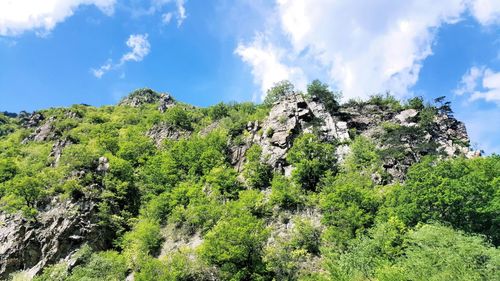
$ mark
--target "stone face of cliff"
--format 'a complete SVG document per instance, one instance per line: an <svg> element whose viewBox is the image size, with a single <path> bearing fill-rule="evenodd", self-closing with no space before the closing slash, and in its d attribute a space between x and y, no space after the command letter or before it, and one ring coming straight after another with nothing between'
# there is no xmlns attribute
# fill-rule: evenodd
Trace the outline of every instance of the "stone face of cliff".
<svg viewBox="0 0 500 281"><path fill-rule="evenodd" d="M424 128L418 123L420 111L413 109L390 110L374 104L364 103L341 106L336 112L329 112L321 102L314 99L307 99L299 94L292 94L284 97L272 107L268 116L260 125L259 122L248 124L247 129L249 136L244 144L233 148L232 162L235 166L242 167L244 151L254 144L261 146L263 153L263 159L276 170L282 171L287 175L292 168L286 161L287 152L293 145L294 139L302 133L317 133L325 141L337 143L337 155L340 162L349 152L348 142L358 135L362 135L371 139L382 149L393 148L394 144L385 143L381 138L385 131L384 126L388 124L402 128L403 133L397 136L400 147L395 147L408 154L401 159L385 158L384 167L394 180L402 181L408 168L423 156L433 153L440 153L442 157L465 156L469 158L479 156L481 152L472 150L468 147L469 139L464 124L452 117L445 114L437 114L429 125ZM412 135L411 130L417 131ZM429 148L420 148L427 145Z"/></svg>
<svg viewBox="0 0 500 281"><path fill-rule="evenodd" d="M7 278L9 273L20 270L26 270L31 277L37 274L47 265L64 260L69 261L72 256L85 242L96 249L106 249L110 247L110 241L106 240L107 234L98 226L97 205L93 201L82 200L78 202L59 201L56 198L50 203L37 215L36 220L29 221L17 215L0 214L0 219L3 223L0 227L0 278Z"/></svg>

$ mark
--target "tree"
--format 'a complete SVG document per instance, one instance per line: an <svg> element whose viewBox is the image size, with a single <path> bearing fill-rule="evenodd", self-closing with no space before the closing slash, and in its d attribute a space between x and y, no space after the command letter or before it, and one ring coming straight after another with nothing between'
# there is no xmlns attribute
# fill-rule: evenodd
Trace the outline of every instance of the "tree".
<svg viewBox="0 0 500 281"><path fill-rule="evenodd" d="M491 156L483 158L469 159L459 158L440 162L436 162L429 158L410 168L405 184L396 188L387 195L385 212L392 216L397 216L406 224L412 226L420 222L439 221L449 223L454 227L469 232L481 233L490 237L496 246L500 241L500 218L499 200L500 156Z"/></svg>
<svg viewBox="0 0 500 281"><path fill-rule="evenodd" d="M332 144L320 142L317 136L309 133L306 133L296 139L293 146L289 151L286 160L295 168L292 172L292 178L305 189L315 191L317 184L326 171L336 171L336 159L334 146Z"/></svg>
<svg viewBox="0 0 500 281"><path fill-rule="evenodd" d="M437 225L422 225L409 233L405 241L405 254L398 258L393 265L383 267L377 270L375 279L383 281L402 280L496 280L500 277L498 270L500 263L500 250L487 244L482 237L465 235L448 227Z"/></svg>
<svg viewBox="0 0 500 281"><path fill-rule="evenodd" d="M205 239L200 251L201 256L210 263L217 266L221 271L224 279L241 280L253 280L265 273L265 269L261 259L261 255L265 240L267 240L268 232L265 228L263 222L246 212L242 212L239 216L226 218L221 220L205 235Z"/></svg>
<svg viewBox="0 0 500 281"><path fill-rule="evenodd" d="M315 80L307 86L307 98L318 100L323 103L325 107L329 112L333 112L337 110L339 106L338 100L341 98L341 93L335 93L330 90L328 85L323 83L319 80Z"/></svg>
<svg viewBox="0 0 500 281"><path fill-rule="evenodd" d="M70 277L65 280L70 281L78 281L82 280L91 281L114 281L125 280L127 271L127 265L124 257L115 251L109 251L92 254L89 262L85 264L76 266L73 271Z"/></svg>
<svg viewBox="0 0 500 281"><path fill-rule="evenodd" d="M3 209L11 212L22 211L23 215L28 218L33 218L37 213L37 205L39 201L45 193L44 190L43 182L37 178L26 176L17 176L10 183L10 187L5 191L7 192L6 196L2 197L0 201L0 205L3 205Z"/></svg>
<svg viewBox="0 0 500 281"><path fill-rule="evenodd" d="M337 246L344 247L350 239L354 238L373 225L374 218L379 204L379 201L373 189L373 184L369 176L356 173L349 173L347 174L340 174L335 178L329 177L324 180L320 199L320 206L323 213L323 223L327 225L326 239Z"/></svg>
<svg viewBox="0 0 500 281"><path fill-rule="evenodd" d="M294 93L294 85L289 81L285 80L277 83L270 89L267 92L267 94L264 100L263 104L269 107L279 100L283 97Z"/></svg>
<svg viewBox="0 0 500 281"><path fill-rule="evenodd" d="M268 187L272 176L272 169L268 164L261 161L262 148L257 145L252 145L246 152L246 162L243 170L243 174L247 183L249 187L254 188L259 188L259 189Z"/></svg>
<svg viewBox="0 0 500 281"><path fill-rule="evenodd" d="M209 186L211 191L217 196L219 196L225 199L233 199L237 197L238 193L242 188L241 184L237 178L238 173L232 168L223 166L221 167L214 167L205 177L205 183Z"/></svg>
<svg viewBox="0 0 500 281"><path fill-rule="evenodd" d="M0 183L7 181L11 179L15 176L18 171L18 169L14 161L10 158L3 158L5 159L0 159Z"/></svg>
<svg viewBox="0 0 500 281"><path fill-rule="evenodd" d="M273 205L277 205L284 209L292 210L296 209L304 204L305 200L305 196L303 192L300 187L296 184L291 182L286 178L282 175L276 174L272 180L270 201Z"/></svg>

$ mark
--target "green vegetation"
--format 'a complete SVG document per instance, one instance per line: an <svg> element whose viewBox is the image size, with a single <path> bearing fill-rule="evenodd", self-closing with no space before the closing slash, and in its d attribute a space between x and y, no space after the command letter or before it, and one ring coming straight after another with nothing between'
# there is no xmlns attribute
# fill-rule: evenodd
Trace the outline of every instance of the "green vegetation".
<svg viewBox="0 0 500 281"><path fill-rule="evenodd" d="M54 197L75 202L94 202L97 206L100 235L106 252L85 244L74 256L77 262L70 268L64 261L48 266L34 280L123 280L132 273L136 280L443 280L498 280L500 275L500 157L495 155L473 159L441 157L433 143L421 141L435 125L437 114L452 116L450 105L441 99L431 106L418 97L402 103L389 95L376 95L366 102L351 101L350 106L371 104L395 114L401 110L416 109L415 126L405 126L389 122L380 125L379 135L369 137L355 133L351 140L341 143L324 141L318 132L294 134L284 164L293 166L286 177L279 169L273 170L258 141L249 142L248 124L262 123L273 103L295 91L292 84L284 80L271 89L263 105L248 103L220 103L207 108L197 108L178 102L161 113L156 102L148 102L160 96L147 88L136 91L130 97L149 101L135 107L124 104L97 108L79 105L68 108L43 110L41 123L31 127L24 124L26 118L0 114L0 208L2 212L18 213L35 225L38 214L51 205ZM304 98L324 103L328 111L335 112L340 108L339 95L319 81L312 81ZM184 133L183 137L167 138L160 143L152 140L148 133L152 127L164 125ZM412 164L402 182L393 181L385 166L388 160ZM36 128L49 120L54 134L42 140L34 140ZM231 163L235 148L242 148L246 151L240 168ZM336 151L340 145L349 145L350 151L339 163ZM60 158L53 146L63 141Z"/></svg>

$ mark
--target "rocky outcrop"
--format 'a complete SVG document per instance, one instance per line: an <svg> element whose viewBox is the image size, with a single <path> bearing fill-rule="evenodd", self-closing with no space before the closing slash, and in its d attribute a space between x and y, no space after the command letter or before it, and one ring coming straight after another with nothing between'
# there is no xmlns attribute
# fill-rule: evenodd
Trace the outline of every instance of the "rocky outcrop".
<svg viewBox="0 0 500 281"><path fill-rule="evenodd" d="M91 201L72 202L68 201L59 202L56 199L38 214L35 221L28 221L17 215L0 214L0 279L5 279L10 273L20 270L26 270L31 277L38 273L46 266L67 258L84 243L87 243L96 249L104 249L109 248L109 241L98 226L98 221L96 204Z"/></svg>
<svg viewBox="0 0 500 281"><path fill-rule="evenodd" d="M52 117L51 117L40 126L38 126L35 130L35 131L22 141L22 143L26 143L30 141L42 142L56 139L58 136L54 128L53 124L56 118Z"/></svg>
<svg viewBox="0 0 500 281"><path fill-rule="evenodd" d="M40 125L41 122L45 119L44 115L38 112L33 112L35 113L30 114L26 112L21 112L18 117L20 121L22 127L27 128L34 128Z"/></svg>
<svg viewBox="0 0 500 281"><path fill-rule="evenodd" d="M294 93L283 97L273 105L267 118L260 124L257 122L250 122L247 127L248 136L244 143L231 147L231 163L240 169L244 160L244 155L247 149L253 144L257 144L262 147L263 161L265 161L274 168L278 170L284 171L288 165L285 160L287 152L292 146L295 138L303 132L318 132L321 138L325 141L332 141L336 140L342 142L347 141L349 138L347 122L340 120L340 118L329 113L321 102L314 100L307 100L299 93Z"/></svg>
<svg viewBox="0 0 500 281"><path fill-rule="evenodd" d="M168 139L173 140L179 140L179 139L188 137L190 134L190 132L183 130L178 129L170 125L165 123L155 125L145 134L149 137L154 141L157 147L160 147L164 140Z"/></svg>
<svg viewBox="0 0 500 281"><path fill-rule="evenodd" d="M145 104L158 104L158 110L161 112L165 112L169 108L176 104L174 100L169 94L160 94L150 89L140 89L135 91L120 102L119 105L124 105L134 107L139 107Z"/></svg>
<svg viewBox="0 0 500 281"><path fill-rule="evenodd" d="M315 132L325 141L337 143L336 155L338 160L341 163L350 152L349 143L351 138L350 133L362 135L372 139L380 149L390 148L392 144L382 143L379 138L384 132L384 124L391 124L408 128L415 127L420 128L418 122L420 112L415 109L395 110L375 104L359 103L341 106L336 112L329 112L320 101L314 99L310 100L305 98L300 93L294 93L283 97L271 107L268 117L262 123L250 122L247 127L246 138L243 143L232 145L230 149L230 159L234 167L241 171L244 161L244 156L247 149L254 144L261 146L263 155L262 159L275 169L289 175L292 168L286 161L287 152L293 145L294 139L302 133ZM422 130L427 136L421 139L414 139L410 136L402 136L400 151L409 153L404 159L384 158L383 167L394 180L403 180L407 170L412 164L427 153L437 153L441 152L446 156L464 155L468 157L479 156L479 152L470 150L467 133L463 124L450 116L443 114L436 116L432 126ZM428 144L431 150L418 151L417 146Z"/></svg>
<svg viewBox="0 0 500 281"><path fill-rule="evenodd" d="M66 138L64 139L57 139L54 143L52 147L52 149L49 155L49 157L53 158L53 160L51 164L52 167L57 167L59 163L64 148L72 144L72 140Z"/></svg>

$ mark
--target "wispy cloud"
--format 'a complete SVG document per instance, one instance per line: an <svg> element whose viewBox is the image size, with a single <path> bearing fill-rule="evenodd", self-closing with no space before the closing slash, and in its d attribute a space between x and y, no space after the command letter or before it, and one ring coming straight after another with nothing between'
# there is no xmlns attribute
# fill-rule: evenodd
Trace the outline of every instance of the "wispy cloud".
<svg viewBox="0 0 500 281"><path fill-rule="evenodd" d="M468 95L468 100L472 102L479 100L483 100L487 102L493 102L500 106L500 73L484 66L480 67L473 66L463 76L457 88L454 93L458 95Z"/></svg>
<svg viewBox="0 0 500 281"><path fill-rule="evenodd" d="M185 6L185 0L178 0L176 1L177 11L177 25L179 28L187 17Z"/></svg>
<svg viewBox="0 0 500 281"><path fill-rule="evenodd" d="M132 61L139 62L143 60L150 52L151 46L148 40L148 34L131 34L125 44L130 48L130 51L124 54L120 59L118 63L113 64L111 59L108 59L106 63L97 68L91 69L91 73L97 78L101 78L106 73L114 69L120 68L122 66L127 62Z"/></svg>

